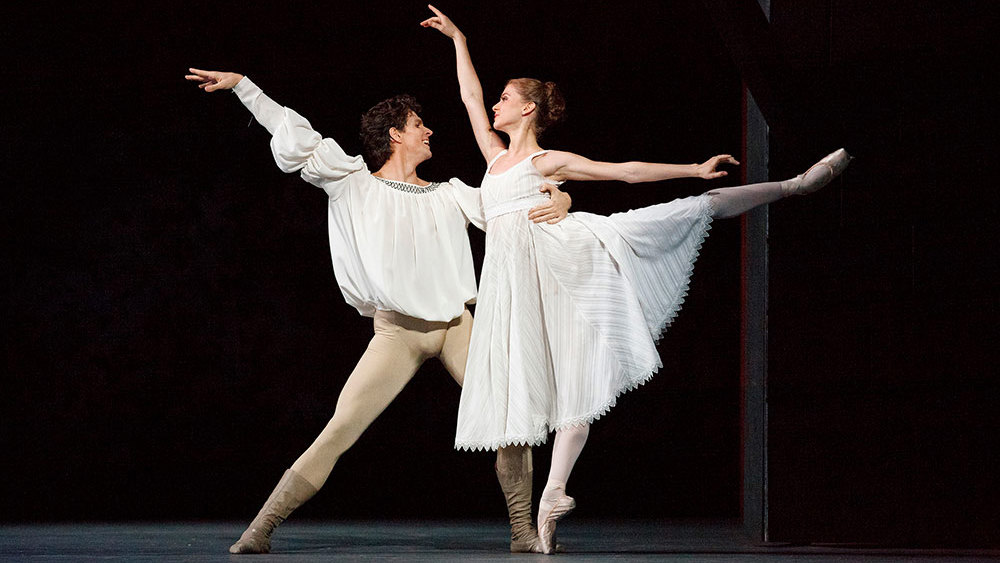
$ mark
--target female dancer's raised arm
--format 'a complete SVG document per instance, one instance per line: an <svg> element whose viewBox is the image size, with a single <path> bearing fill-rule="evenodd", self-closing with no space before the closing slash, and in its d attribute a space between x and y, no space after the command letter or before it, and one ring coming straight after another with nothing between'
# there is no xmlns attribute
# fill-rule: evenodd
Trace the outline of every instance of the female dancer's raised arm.
<svg viewBox="0 0 1000 563"><path fill-rule="evenodd" d="M466 107L476 140L485 160L488 162L506 147L503 141L492 128L486 109L481 84L474 68L464 35L450 19L431 5L427 6L437 15L421 22L421 26L435 28L453 40L456 49L457 71L462 101Z"/></svg>
<svg viewBox="0 0 1000 563"><path fill-rule="evenodd" d="M617 180L629 183L648 182L689 177L712 179L726 176L728 172L716 170L720 164L739 164L730 154L717 155L700 164L683 165L639 162L614 163L595 161L567 151L551 151L535 160L535 167L549 180L558 182L568 180ZM436 15L421 22L422 27L432 27L453 40L456 52L457 73L462 97L480 150L488 163L507 147L491 125L485 106L482 88L469 53L465 36L449 18L433 6L427 5ZM524 118L539 110L535 102L524 99L508 85L500 100L493 108L495 120L505 112L518 112ZM508 132L511 136L511 150L515 159L518 155L536 151L538 147L535 135L529 135L523 147L516 141L525 138L515 132Z"/></svg>

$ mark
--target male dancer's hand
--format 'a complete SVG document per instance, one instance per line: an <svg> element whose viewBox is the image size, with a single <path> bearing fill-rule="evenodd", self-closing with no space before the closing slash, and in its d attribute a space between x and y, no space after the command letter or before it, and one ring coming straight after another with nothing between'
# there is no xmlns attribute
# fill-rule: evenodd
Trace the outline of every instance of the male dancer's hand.
<svg viewBox="0 0 1000 563"><path fill-rule="evenodd" d="M199 82L198 87L205 90L207 92L211 92L222 89L232 89L245 77L241 74L229 72L210 71L188 68L191 73L184 77L190 81Z"/></svg>
<svg viewBox="0 0 1000 563"><path fill-rule="evenodd" d="M696 177L704 179L715 179L728 175L727 171L717 171L716 168L722 163L737 165L741 164L729 154L723 154L714 156L703 163L696 166Z"/></svg>
<svg viewBox="0 0 1000 563"><path fill-rule="evenodd" d="M529 211L528 218L535 223L545 222L549 224L556 224L566 217L571 206L571 197L556 186L551 184L544 184L539 191L545 193L549 193L550 197L549 201L533 208Z"/></svg>

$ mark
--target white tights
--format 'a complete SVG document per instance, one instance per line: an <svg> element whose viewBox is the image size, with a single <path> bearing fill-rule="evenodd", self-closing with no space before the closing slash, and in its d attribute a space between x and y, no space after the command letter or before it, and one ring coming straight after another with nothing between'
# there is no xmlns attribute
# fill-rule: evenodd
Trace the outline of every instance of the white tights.
<svg viewBox="0 0 1000 563"><path fill-rule="evenodd" d="M548 479L540 501L540 513L548 510L557 498L565 494L566 483L575 464L586 443L589 434L590 424L579 425L557 430L552 451L552 459Z"/></svg>
<svg viewBox="0 0 1000 563"><path fill-rule="evenodd" d="M758 206L774 202L788 195L793 180L788 180L781 182L769 182L726 188L714 189L705 193L712 197L713 217L718 218L730 218L738 216Z"/></svg>

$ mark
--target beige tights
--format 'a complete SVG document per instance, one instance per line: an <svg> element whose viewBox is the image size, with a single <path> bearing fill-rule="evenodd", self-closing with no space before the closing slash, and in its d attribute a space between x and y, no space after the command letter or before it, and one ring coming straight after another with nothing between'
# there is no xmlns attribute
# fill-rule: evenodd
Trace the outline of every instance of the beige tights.
<svg viewBox="0 0 1000 563"><path fill-rule="evenodd" d="M423 362L432 357L438 357L460 386L463 382L472 322L471 314L466 310L461 316L450 322L435 322L418 319L393 312L377 311L374 320L374 337L341 391L333 417L313 443L290 467L318 489L323 486L340 456L353 445L363 432L383 411L409 381Z"/></svg>

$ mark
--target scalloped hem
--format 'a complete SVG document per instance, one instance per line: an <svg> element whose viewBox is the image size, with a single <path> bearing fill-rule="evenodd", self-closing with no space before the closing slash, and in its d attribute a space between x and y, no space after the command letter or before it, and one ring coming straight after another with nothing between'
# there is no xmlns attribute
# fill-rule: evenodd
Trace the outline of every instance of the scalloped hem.
<svg viewBox="0 0 1000 563"><path fill-rule="evenodd" d="M624 394L646 384L659 370L661 366L657 366L642 377L635 379L619 388L612 397L599 407L588 414L572 418L549 425L548 429L537 435L530 437L516 437L508 439L498 439L490 441L456 441L454 448L461 451L487 451L512 446L523 446L534 447L546 443L549 432L557 432L566 428L592 423L607 414L617 403L618 398Z"/></svg>
<svg viewBox="0 0 1000 563"><path fill-rule="evenodd" d="M508 439L498 439L486 442L478 441L456 441L454 448L460 451L468 451L473 452L482 450L485 451L514 446L524 446L533 447L541 445L547 442L548 431L543 430L541 434L529 437L516 437Z"/></svg>
<svg viewBox="0 0 1000 563"><path fill-rule="evenodd" d="M592 423L607 414L611 409L617 405L618 398L628 392L634 390L650 381L654 375L658 372L661 366L658 366L639 379L635 379L619 388L611 398L607 400L604 404L586 415L575 417L555 423L550 426L551 430L556 432L570 427L579 426Z"/></svg>
<svg viewBox="0 0 1000 563"><path fill-rule="evenodd" d="M703 213L701 231L693 253L688 262L684 278L685 280L677 300L657 329L651 332L654 342L658 345L668 327L672 325L681 310L689 292L691 278L694 272L694 268L705 240L709 236L714 216L714 209L711 196L706 196L705 212Z"/></svg>

